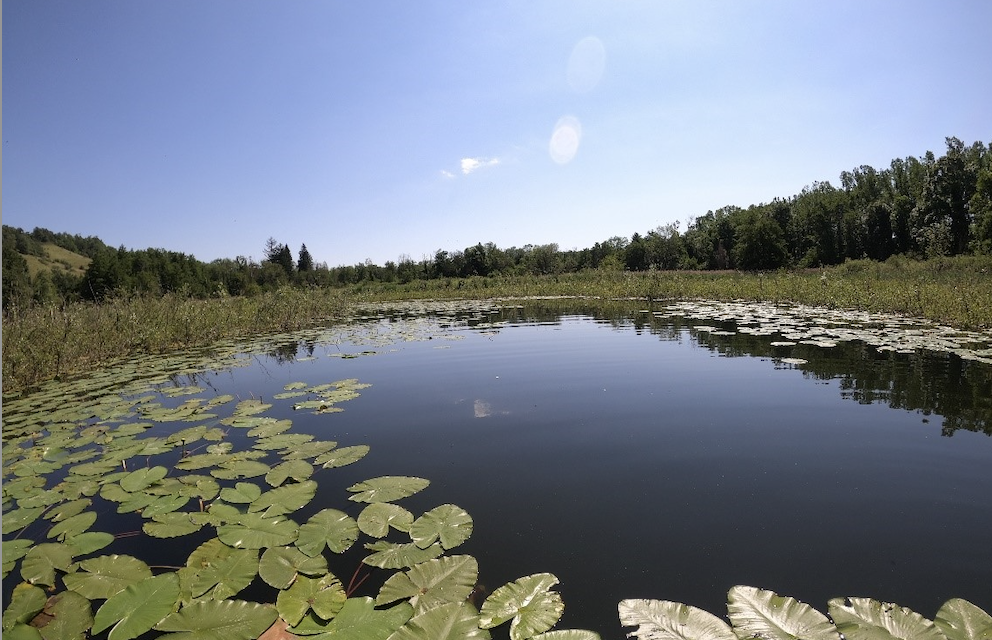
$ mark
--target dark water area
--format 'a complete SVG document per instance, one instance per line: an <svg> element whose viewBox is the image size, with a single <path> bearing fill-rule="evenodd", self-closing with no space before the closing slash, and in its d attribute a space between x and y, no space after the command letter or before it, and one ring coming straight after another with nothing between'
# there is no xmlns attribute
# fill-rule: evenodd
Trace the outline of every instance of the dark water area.
<svg viewBox="0 0 992 640"><path fill-rule="evenodd" d="M781 336L746 334L734 320L689 320L622 303L608 305L576 301L542 301L438 312L372 308L337 340L287 337L243 367L180 375L173 382L200 385L208 396L270 399L292 383L320 384L353 377L371 385L333 414L315 415L278 402L266 415L293 420L292 431L347 445L370 444L369 456L348 467L317 470L317 498L293 519L301 522L321 508L343 509L356 516L363 506L349 501L346 486L381 474L427 477L429 488L398 503L416 514L449 502L468 510L475 522L472 538L448 554L469 553L479 559L480 581L489 591L517 578L545 571L557 576L566 611L557 628L588 628L607 638L623 638L616 603L625 598L674 599L725 616L727 590L738 583L773 590L824 610L830 597L863 596L900 604L931 618L946 599L960 596L992 612L992 365L921 349L902 354L853 340L829 348L808 344L781 345ZM149 564L181 565L193 547L216 533L211 528L174 542L154 540ZM359 547L331 560L331 569L347 584L366 551ZM117 540L111 552L149 558L147 536ZM373 595L388 572L376 570L357 595ZM116 531L141 530L139 514L121 515ZM229 433L236 451L248 442L237 428ZM161 400L178 406L183 398Z"/></svg>
<svg viewBox="0 0 992 640"><path fill-rule="evenodd" d="M615 608L624 597L678 600L724 616L727 589L740 583L791 595L825 612L828 598L863 595L906 606L932 618L943 601L956 596L992 610L992 399L992 367L950 354L882 352L856 341L827 349L814 346L774 347L770 337L697 331L693 322L652 316L633 308L567 309L553 305L499 308L499 312L438 321L443 333L434 339L379 347L290 343L261 365L212 376L218 394L251 388L263 397L297 380L313 384L351 377L373 385L336 415L291 414L295 430L348 444L371 444L371 454L355 466L319 472L318 507L342 508L348 484L378 475L415 475L432 480L428 490L401 503L416 513L443 503L457 503L475 518L473 538L450 553L471 553L479 559L481 582L491 589L533 572L555 573L567 608L558 628L590 628L607 638L623 636ZM404 322L382 311L368 323L386 325ZM344 353L367 354L354 358L320 357ZM312 352L314 361L292 362Z"/></svg>

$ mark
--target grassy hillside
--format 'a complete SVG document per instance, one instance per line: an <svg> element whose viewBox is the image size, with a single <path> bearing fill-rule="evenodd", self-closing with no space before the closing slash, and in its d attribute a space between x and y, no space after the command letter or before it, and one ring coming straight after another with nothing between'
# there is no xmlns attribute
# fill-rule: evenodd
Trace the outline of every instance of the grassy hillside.
<svg viewBox="0 0 992 640"><path fill-rule="evenodd" d="M67 271L77 276L83 275L91 261L88 257L69 251L52 243L42 243L45 257L22 254L28 265L28 270L31 277L42 271Z"/></svg>

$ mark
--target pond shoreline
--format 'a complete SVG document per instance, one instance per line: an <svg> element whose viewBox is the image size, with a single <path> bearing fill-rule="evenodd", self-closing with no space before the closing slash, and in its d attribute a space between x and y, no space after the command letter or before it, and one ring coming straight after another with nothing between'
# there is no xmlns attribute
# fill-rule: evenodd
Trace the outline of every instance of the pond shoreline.
<svg viewBox="0 0 992 640"><path fill-rule="evenodd" d="M746 301L791 304L917 318L957 328L983 331L992 328L992 285L986 260L933 260L925 262L887 262L855 261L824 270L757 273L656 271L652 272L590 271L572 274L417 281L406 283L365 283L342 289L283 289L253 297L227 297L202 300L172 295L161 297L126 296L99 303L69 303L58 306L34 306L3 313L3 393L22 391L49 380L77 375L135 355L166 353L178 349L207 346L221 340L242 338L326 325L345 319L356 305L378 302L435 299L506 299L572 297L599 300L687 301L691 300Z"/></svg>

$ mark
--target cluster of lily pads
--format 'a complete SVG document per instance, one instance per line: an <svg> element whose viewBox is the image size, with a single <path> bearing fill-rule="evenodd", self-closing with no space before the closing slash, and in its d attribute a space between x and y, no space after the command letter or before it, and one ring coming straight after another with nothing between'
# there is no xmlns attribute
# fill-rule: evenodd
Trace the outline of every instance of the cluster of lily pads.
<svg viewBox="0 0 992 640"><path fill-rule="evenodd" d="M686 301L667 304L660 311L641 310L658 318L678 317L703 322L733 322L737 329L729 330L706 324L696 324L694 330L715 335L731 335L735 332L780 338L770 342L771 346L786 347L802 344L831 349L841 342L861 341L882 352L915 353L918 349L955 354L964 359L992 365L992 332L965 331L919 319L900 316L795 305L748 302Z"/></svg>
<svg viewBox="0 0 992 640"><path fill-rule="evenodd" d="M292 421L265 415L274 404L253 398L239 400L227 394L207 398L202 387L177 381L195 372L189 359L172 365L172 370L123 384L119 376L97 375L72 383L53 384L37 393L5 398L3 417L3 575L6 604L2 621L3 635L17 639L67 639L105 636L112 640L146 637L219 638L293 637L379 639L488 638L490 629L509 622L509 637L586 640L599 637L587 631L552 631L564 608L552 574L529 575L492 591L479 608L471 601L478 579L478 562L470 555L447 555L472 535L473 518L457 505L443 504L416 516L396 502L426 489L428 479L385 475L350 485L341 509L324 508L304 519L299 516L316 495L325 470L355 463L369 453L367 445L343 445L292 431ZM294 410L322 414L341 410L338 403L355 398L366 385L350 379L319 385L289 383L271 402L291 402ZM357 585L344 586L329 560L356 547L364 536L363 564L391 573L375 596L356 594ZM181 566L156 566L163 541L172 549L186 549ZM115 552L115 545L135 535L145 536L136 555ZM129 517L140 522L140 532L118 530Z"/></svg>
<svg viewBox="0 0 992 640"><path fill-rule="evenodd" d="M746 640L751 638L766 640L880 640L904 639L927 640L985 640L992 637L992 616L972 603L962 599L949 599L931 620L911 610L892 603L885 603L869 598L833 598L828 603L829 617L807 604L771 591L748 586L734 586L728 593L728 616L730 623L702 609L673 601L636 599L620 601L618 608L621 624L637 628L628 635L645 640Z"/></svg>

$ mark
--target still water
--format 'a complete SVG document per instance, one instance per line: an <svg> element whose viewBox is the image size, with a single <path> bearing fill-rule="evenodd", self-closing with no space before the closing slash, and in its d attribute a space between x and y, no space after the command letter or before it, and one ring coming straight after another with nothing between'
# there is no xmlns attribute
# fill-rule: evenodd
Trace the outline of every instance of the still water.
<svg viewBox="0 0 992 640"><path fill-rule="evenodd" d="M863 596L898 603L932 618L943 601L958 596L992 611L992 371L988 344L943 333L941 329L895 328L892 322L856 327L847 317L826 320L734 317L733 313L558 300L511 303L370 308L346 328L282 336L233 368L220 366L174 376L167 386L198 384L208 399L226 394L269 401L294 383L314 385L352 378L371 385L335 413L316 415L280 401L267 415L293 420L292 430L341 445L370 444L370 454L354 465L317 471L318 494L297 521L325 507L360 512L344 487L384 474L429 478L428 489L399 503L416 514L450 502L468 511L474 519L473 537L448 553L475 555L488 591L533 572L557 575L566 611L557 628L591 628L606 638L623 638L616 603L625 598L674 599L724 616L727 589L741 583L795 597L823 611L830 597ZM146 557L150 541L158 565L182 564L196 542L168 543L139 536L117 540L108 552ZM357 546L330 567L346 583L365 552ZM130 513L114 530L141 530L141 517ZM373 576L356 595L375 595L383 576ZM16 576L4 583L5 605ZM238 447L241 430L233 429L229 438Z"/></svg>
<svg viewBox="0 0 992 640"><path fill-rule="evenodd" d="M637 308L583 309L557 302L525 306L497 306L486 312L423 319L379 308L359 324L365 332L397 331L407 323L429 323L437 333L431 339L377 346L288 342L254 367L212 375L211 384L219 394L252 388L263 397L296 380L314 384L352 377L373 385L336 415L292 415L295 431L373 447L368 457L351 467L323 472L320 486L339 487L377 475L412 475L431 479L430 489L402 503L416 513L449 501L467 510L476 521L472 539L454 551L478 557L481 581L491 589L532 572L555 573L567 608L558 628L590 628L608 637L622 637L615 606L624 597L682 601L723 616L728 588L739 583L773 590L825 609L829 597L864 596L901 604L931 617L947 598L961 597L992 610L992 367L945 353L893 353L851 340L832 348L771 346L776 337L735 334L735 322L708 323L647 314ZM346 493L334 489L316 499L340 509Z"/></svg>

